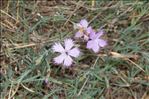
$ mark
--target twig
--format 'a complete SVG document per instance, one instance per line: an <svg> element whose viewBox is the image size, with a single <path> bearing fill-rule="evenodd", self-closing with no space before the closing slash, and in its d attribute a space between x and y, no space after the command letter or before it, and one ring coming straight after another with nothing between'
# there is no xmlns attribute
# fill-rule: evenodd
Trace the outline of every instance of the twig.
<svg viewBox="0 0 149 99"><path fill-rule="evenodd" d="M122 59L130 62L136 66L137 67L144 72L145 72L140 66L131 60L129 59L131 58L136 60L137 58L138 60L138 55L126 55L115 52L110 52L110 55L105 54L101 54L100 56L100 54L97 56L103 57L108 56L114 58Z"/></svg>
<svg viewBox="0 0 149 99"><path fill-rule="evenodd" d="M29 91L29 92L33 92L31 93L36 92L32 90L27 87L21 83L22 87Z"/></svg>
<svg viewBox="0 0 149 99"><path fill-rule="evenodd" d="M116 58L126 59L129 58L137 59L138 57L138 55L134 55L126 54L122 54L115 52L110 52L111 57Z"/></svg>
<svg viewBox="0 0 149 99"><path fill-rule="evenodd" d="M123 59L131 58L136 60L136 58L137 60L139 56L137 55L123 54L122 54L115 52L110 52L107 54L99 54L96 56L102 57L106 57L106 56L114 58L117 58L120 59L118 58Z"/></svg>
<svg viewBox="0 0 149 99"><path fill-rule="evenodd" d="M131 60L130 59L126 59L137 67L144 72L146 71L140 67L142 66L140 66Z"/></svg>
<svg viewBox="0 0 149 99"><path fill-rule="evenodd" d="M89 78L89 76L88 76L85 81L78 94L76 95L79 96L80 96L82 92L83 88L84 88Z"/></svg>
<svg viewBox="0 0 149 99"><path fill-rule="evenodd" d="M19 22L19 0L17 2L17 18L16 21L17 19L16 23Z"/></svg>
<svg viewBox="0 0 149 99"><path fill-rule="evenodd" d="M12 48L9 49L19 49L23 48L30 47L37 45L38 44L32 43L31 44L23 45L16 45L16 47Z"/></svg>
<svg viewBox="0 0 149 99"><path fill-rule="evenodd" d="M92 8L95 6L95 0L92 0L92 4L91 2Z"/></svg>
<svg viewBox="0 0 149 99"><path fill-rule="evenodd" d="M12 28L4 23L2 22L0 22L1 26L3 26L11 30Z"/></svg>
<svg viewBox="0 0 149 99"><path fill-rule="evenodd" d="M0 10L1 12L2 13L8 16L17 22L17 20L13 17L4 11L2 10Z"/></svg>
<svg viewBox="0 0 149 99"><path fill-rule="evenodd" d="M18 90L20 86L20 84L18 83L16 88L14 92L13 92L11 96L10 95L8 99L12 99L14 95L15 95Z"/></svg>

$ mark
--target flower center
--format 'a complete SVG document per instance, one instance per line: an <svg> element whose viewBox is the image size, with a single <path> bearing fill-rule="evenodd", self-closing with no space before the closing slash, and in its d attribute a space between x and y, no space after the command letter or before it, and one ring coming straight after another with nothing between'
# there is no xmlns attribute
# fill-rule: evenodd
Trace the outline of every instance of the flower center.
<svg viewBox="0 0 149 99"><path fill-rule="evenodd" d="M82 27L78 30L83 33L85 29Z"/></svg>
<svg viewBox="0 0 149 99"><path fill-rule="evenodd" d="M69 55L68 52L70 50L65 50L65 54L68 55Z"/></svg>

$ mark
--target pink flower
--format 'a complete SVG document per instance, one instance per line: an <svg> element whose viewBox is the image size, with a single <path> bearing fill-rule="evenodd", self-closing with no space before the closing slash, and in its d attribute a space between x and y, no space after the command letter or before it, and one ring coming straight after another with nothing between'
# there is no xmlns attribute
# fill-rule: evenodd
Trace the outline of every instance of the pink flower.
<svg viewBox="0 0 149 99"><path fill-rule="evenodd" d="M87 28L89 24L86 19L83 19L80 21L81 22L76 24L79 29L87 29Z"/></svg>
<svg viewBox="0 0 149 99"><path fill-rule="evenodd" d="M108 43L104 40L99 38L104 34L104 31L102 29L97 33L94 32L96 31L92 31L90 34L90 39L87 43L87 47L88 49L92 49L95 53L99 52L100 48L106 46L107 44Z"/></svg>
<svg viewBox="0 0 149 99"><path fill-rule="evenodd" d="M78 22L76 26L78 27L76 28L80 30L75 34L76 39L77 38L82 38L83 36L83 39L87 41L89 39L88 35L89 37L89 32L88 31L92 28L87 26L89 25L89 24L86 19L82 19L79 24Z"/></svg>
<svg viewBox="0 0 149 99"><path fill-rule="evenodd" d="M72 57L77 58L79 56L80 52L78 48L76 47L74 47L74 43L72 39L67 39L65 40L64 41L64 47L59 43L55 43L52 48L54 52L57 52L62 53L60 55L54 58L54 62L57 64L62 64L66 67L68 67L72 65L73 61Z"/></svg>

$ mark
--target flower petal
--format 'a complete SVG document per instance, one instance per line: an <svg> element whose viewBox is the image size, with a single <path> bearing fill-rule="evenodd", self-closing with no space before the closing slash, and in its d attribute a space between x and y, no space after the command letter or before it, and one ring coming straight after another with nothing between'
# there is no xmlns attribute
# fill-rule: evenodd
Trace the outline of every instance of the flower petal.
<svg viewBox="0 0 149 99"><path fill-rule="evenodd" d="M97 38L98 38L104 34L104 30L102 28L101 30L97 32L96 37Z"/></svg>
<svg viewBox="0 0 149 99"><path fill-rule="evenodd" d="M94 45L92 48L92 49L95 53L99 52L100 48L98 45Z"/></svg>
<svg viewBox="0 0 149 99"><path fill-rule="evenodd" d="M64 60L64 66L68 67L71 66L72 62L73 62L72 58L68 55L67 55Z"/></svg>
<svg viewBox="0 0 149 99"><path fill-rule="evenodd" d="M66 39L64 40L65 46L65 50L70 50L74 45L74 43L72 39Z"/></svg>
<svg viewBox="0 0 149 99"><path fill-rule="evenodd" d="M93 33L93 30L91 26L87 28L86 31L89 35L92 31Z"/></svg>
<svg viewBox="0 0 149 99"><path fill-rule="evenodd" d="M87 48L90 49L92 48L94 42L92 41L94 40L91 40L87 42Z"/></svg>
<svg viewBox="0 0 149 99"><path fill-rule="evenodd" d="M88 27L88 23L86 19L82 19L80 22L80 23L82 26L83 27L86 29Z"/></svg>
<svg viewBox="0 0 149 99"><path fill-rule="evenodd" d="M59 43L56 43L52 46L52 50L55 52L60 52L60 53L64 52L64 50L63 46Z"/></svg>
<svg viewBox="0 0 149 99"><path fill-rule="evenodd" d="M77 57L79 56L80 52L78 48L74 48L68 51L68 55L69 55L76 58Z"/></svg>
<svg viewBox="0 0 149 99"><path fill-rule="evenodd" d="M54 63L58 64L62 64L64 60L67 56L66 54L62 54L54 58Z"/></svg>
<svg viewBox="0 0 149 99"><path fill-rule="evenodd" d="M93 30L91 30L90 33L89 37L91 38L89 39L95 39L96 37L95 31Z"/></svg>
<svg viewBox="0 0 149 99"><path fill-rule="evenodd" d="M78 38L82 37L83 35L83 33L79 31L77 33L76 31L75 37Z"/></svg>
<svg viewBox="0 0 149 99"><path fill-rule="evenodd" d="M99 39L98 38L98 42L99 46L103 47L107 45L107 42L105 40Z"/></svg>
<svg viewBox="0 0 149 99"><path fill-rule="evenodd" d="M95 40L91 40L87 42L87 48L90 49L92 49L96 54L98 52L100 48L98 44L98 40L96 38Z"/></svg>
<svg viewBox="0 0 149 99"><path fill-rule="evenodd" d="M96 54L98 52L100 48L99 49L98 40L99 39L95 39L92 45L92 49Z"/></svg>

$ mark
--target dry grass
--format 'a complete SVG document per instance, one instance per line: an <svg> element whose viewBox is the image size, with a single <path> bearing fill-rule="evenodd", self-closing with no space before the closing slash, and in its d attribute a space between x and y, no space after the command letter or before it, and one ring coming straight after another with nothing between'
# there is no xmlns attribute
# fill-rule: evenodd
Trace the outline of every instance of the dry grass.
<svg viewBox="0 0 149 99"><path fill-rule="evenodd" d="M0 20L1 24L1 44L0 61L1 65L0 67L1 99L41 99L39 98L48 99L94 99L148 99L149 95L149 3L146 1L100 1L92 0L88 1L78 0L49 0L26 1L24 0L4 0L0 2L1 6L1 10L0 12L1 16ZM106 32L105 38L108 40L108 46L97 55L91 53L84 49L85 54L81 58L76 61L76 65L68 69L64 69L53 64L52 63L53 55L50 48L54 41L61 41L68 37L72 37L76 31L73 28L73 23L79 22L83 18L87 19L94 28L98 28L102 25ZM48 79L48 84L44 83L45 79Z"/></svg>

